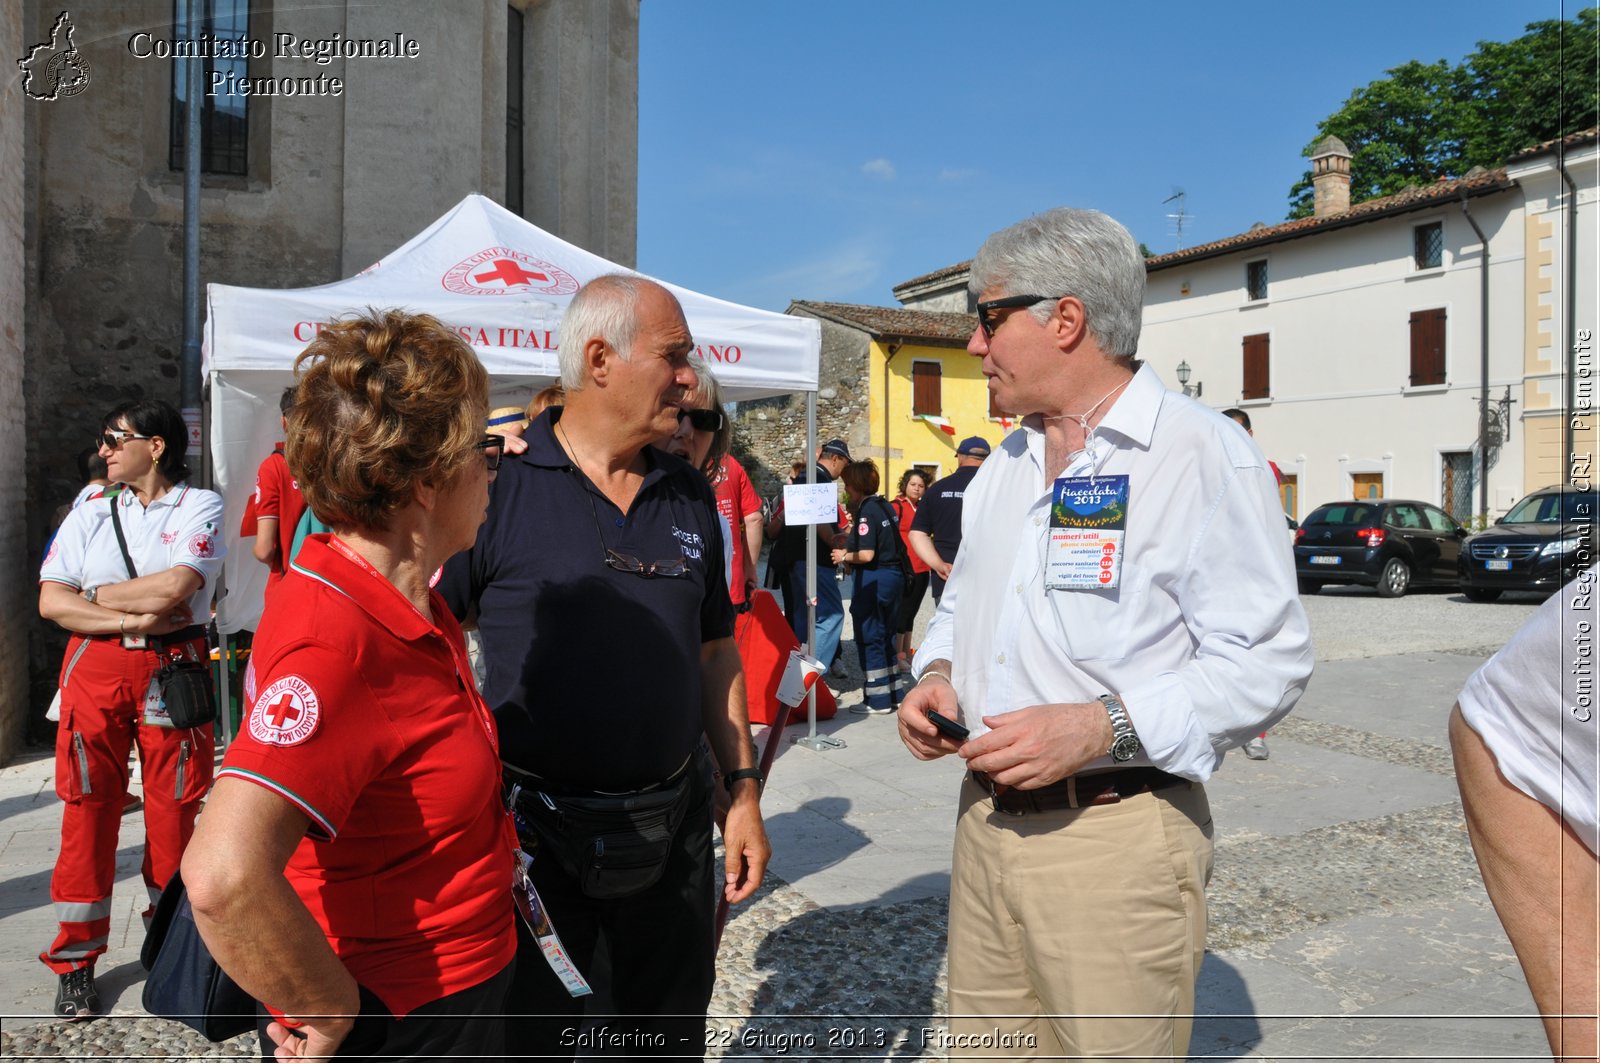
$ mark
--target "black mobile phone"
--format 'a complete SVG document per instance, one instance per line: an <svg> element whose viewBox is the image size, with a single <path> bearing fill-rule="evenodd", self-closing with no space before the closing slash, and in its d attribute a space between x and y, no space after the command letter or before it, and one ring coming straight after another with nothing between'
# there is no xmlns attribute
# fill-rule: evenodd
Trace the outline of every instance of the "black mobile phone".
<svg viewBox="0 0 1600 1063"><path fill-rule="evenodd" d="M927 717L941 733L953 739L964 740L969 736L969 729L957 721L937 712L928 712Z"/></svg>

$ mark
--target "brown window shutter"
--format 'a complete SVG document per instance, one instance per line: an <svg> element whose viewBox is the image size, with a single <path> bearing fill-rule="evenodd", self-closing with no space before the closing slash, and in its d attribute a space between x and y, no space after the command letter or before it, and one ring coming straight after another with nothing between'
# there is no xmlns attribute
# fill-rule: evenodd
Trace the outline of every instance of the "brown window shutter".
<svg viewBox="0 0 1600 1063"><path fill-rule="evenodd" d="M1269 354L1269 334L1258 334L1243 337L1243 399L1261 399L1270 397Z"/></svg>
<svg viewBox="0 0 1600 1063"><path fill-rule="evenodd" d="M1410 385L1415 386L1445 384L1445 333L1446 311L1442 308L1412 312L1410 316L1411 353L1410 358Z"/></svg>
<svg viewBox="0 0 1600 1063"><path fill-rule="evenodd" d="M1002 410L996 405L994 393L990 389L988 397L988 416L992 419L997 419L1010 418L1009 414Z"/></svg>
<svg viewBox="0 0 1600 1063"><path fill-rule="evenodd" d="M913 391L913 413L917 415L938 415L942 414L941 365L934 362L914 362L912 369Z"/></svg>

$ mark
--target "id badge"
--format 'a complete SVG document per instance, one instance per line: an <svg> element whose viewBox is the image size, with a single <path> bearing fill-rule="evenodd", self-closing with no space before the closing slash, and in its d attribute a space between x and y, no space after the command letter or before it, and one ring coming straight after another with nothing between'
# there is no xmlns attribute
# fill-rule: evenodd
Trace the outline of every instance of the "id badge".
<svg viewBox="0 0 1600 1063"><path fill-rule="evenodd" d="M170 728L174 725L167 710L158 677L152 676L143 702L143 719L145 724Z"/></svg>
<svg viewBox="0 0 1600 1063"><path fill-rule="evenodd" d="M578 969L556 932L528 873L532 858L519 849L516 853L517 862L516 881L513 890L516 907L528 930L534 937L546 962L571 996L576 998L592 994L592 988Z"/></svg>
<svg viewBox="0 0 1600 1063"><path fill-rule="evenodd" d="M1129 500L1129 479L1127 475L1102 475L1085 477L1063 477L1054 481L1044 579L1046 588L1060 590L1110 590L1119 587Z"/></svg>

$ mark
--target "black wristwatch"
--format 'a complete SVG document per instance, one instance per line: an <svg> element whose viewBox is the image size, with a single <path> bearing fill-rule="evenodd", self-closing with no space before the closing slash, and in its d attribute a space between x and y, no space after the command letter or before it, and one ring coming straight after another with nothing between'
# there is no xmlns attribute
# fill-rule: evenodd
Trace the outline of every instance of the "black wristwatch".
<svg viewBox="0 0 1600 1063"><path fill-rule="evenodd" d="M758 785L758 793L764 790L764 784L760 769L752 767L733 770L724 774L723 781L726 788L731 795L735 782L746 779L754 779Z"/></svg>

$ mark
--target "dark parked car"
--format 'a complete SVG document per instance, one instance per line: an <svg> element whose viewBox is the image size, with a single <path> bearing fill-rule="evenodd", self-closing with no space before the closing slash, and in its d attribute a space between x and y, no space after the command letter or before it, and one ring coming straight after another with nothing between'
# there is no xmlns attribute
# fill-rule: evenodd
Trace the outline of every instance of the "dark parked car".
<svg viewBox="0 0 1600 1063"><path fill-rule="evenodd" d="M1459 561L1459 586L1473 601L1494 601L1506 590L1550 592L1567 583L1595 559L1597 494L1593 488L1585 491L1568 484L1541 488L1524 498L1489 528L1468 538Z"/></svg>
<svg viewBox="0 0 1600 1063"><path fill-rule="evenodd" d="M1458 559L1468 531L1438 507L1421 501L1398 499L1368 499L1325 504L1312 511L1297 531L1294 549L1300 593L1313 594L1329 583L1355 583L1375 586L1381 597L1401 597L1413 586L1458 584Z"/></svg>

